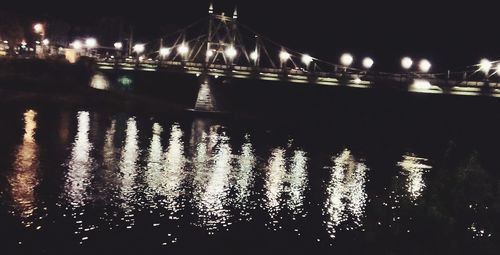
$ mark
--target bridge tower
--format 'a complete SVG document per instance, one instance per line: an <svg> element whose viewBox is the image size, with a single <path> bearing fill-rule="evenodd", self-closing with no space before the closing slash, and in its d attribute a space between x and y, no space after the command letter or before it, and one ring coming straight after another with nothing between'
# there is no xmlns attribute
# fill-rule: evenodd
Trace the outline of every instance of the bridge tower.
<svg viewBox="0 0 500 255"><path fill-rule="evenodd" d="M204 73L200 75L199 81L200 85L197 96L194 109L195 111L208 112L213 112L217 111L217 105L214 93L213 94L212 84L210 81L210 77ZM218 16L214 14L214 8L213 3L210 3L208 11L209 16L208 21L208 29L206 45L205 60L205 64L207 68L210 63L212 55L214 55L212 47L218 44L214 39L216 32L214 29L214 24Z"/></svg>
<svg viewBox="0 0 500 255"><path fill-rule="evenodd" d="M206 55L205 59L205 63L209 64L208 63L210 60L210 56L208 53L211 49L211 44L213 40L213 32L212 34L214 19L214 10L213 3L210 3L209 10L208 9L209 17L208 24L207 43Z"/></svg>

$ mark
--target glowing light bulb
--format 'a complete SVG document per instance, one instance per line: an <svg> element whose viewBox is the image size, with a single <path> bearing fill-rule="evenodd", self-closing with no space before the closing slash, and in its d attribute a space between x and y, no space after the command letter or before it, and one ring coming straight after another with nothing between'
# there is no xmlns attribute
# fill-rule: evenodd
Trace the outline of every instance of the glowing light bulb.
<svg viewBox="0 0 500 255"><path fill-rule="evenodd" d="M162 57L166 57L167 56L171 53L171 49L169 48L163 47L165 48L161 48L159 51L159 52Z"/></svg>
<svg viewBox="0 0 500 255"><path fill-rule="evenodd" d="M485 59L481 59L479 65L479 70L485 74L487 75L489 72L492 66L492 64L490 60L483 58Z"/></svg>
<svg viewBox="0 0 500 255"><path fill-rule="evenodd" d="M97 40L94 38L87 38L85 41L85 46L88 48L95 48L97 45Z"/></svg>
<svg viewBox="0 0 500 255"><path fill-rule="evenodd" d="M177 50L179 54L180 53L181 55L185 55L188 54L189 50L189 47L185 44L180 44L182 45L178 46Z"/></svg>
<svg viewBox="0 0 500 255"><path fill-rule="evenodd" d="M137 53L138 54L139 54L145 51L145 44L137 44L133 46L133 51Z"/></svg>
<svg viewBox="0 0 500 255"><path fill-rule="evenodd" d="M123 48L123 44L120 42L115 42L114 45L115 49L119 49L118 50Z"/></svg>
<svg viewBox="0 0 500 255"><path fill-rule="evenodd" d="M313 58L309 55L308 54L304 54L302 57L302 59L301 59L303 63L307 66L311 65L310 64L313 60Z"/></svg>
<svg viewBox="0 0 500 255"><path fill-rule="evenodd" d="M369 57L365 57L362 62L362 64L364 68L369 69L373 66L374 62L374 60Z"/></svg>
<svg viewBox="0 0 500 255"><path fill-rule="evenodd" d="M226 56L231 59L235 58L237 54L237 50L232 46L231 46L229 47L225 50L225 52Z"/></svg>
<svg viewBox="0 0 500 255"><path fill-rule="evenodd" d="M427 59L422 59L419 63L419 67L420 71L423 71L421 72L427 73L430 69L432 65L431 64Z"/></svg>
<svg viewBox="0 0 500 255"><path fill-rule="evenodd" d="M259 55L256 49L255 51L254 51L250 54L250 58L255 62L256 61L259 59Z"/></svg>
<svg viewBox="0 0 500 255"><path fill-rule="evenodd" d="M83 46L82 42L80 40L76 40L70 45L76 50L80 50Z"/></svg>
<svg viewBox="0 0 500 255"><path fill-rule="evenodd" d="M410 69L412 67L413 63L412 59L408 57L403 57L405 58L402 58L401 62L401 66L405 69Z"/></svg>
<svg viewBox="0 0 500 255"><path fill-rule="evenodd" d="M282 50L279 55L280 60L283 62L287 61L291 56L289 53L283 50Z"/></svg>
<svg viewBox="0 0 500 255"><path fill-rule="evenodd" d="M345 53L341 55L340 59L340 63L345 66L350 66L353 62L354 60L352 55L348 53Z"/></svg>

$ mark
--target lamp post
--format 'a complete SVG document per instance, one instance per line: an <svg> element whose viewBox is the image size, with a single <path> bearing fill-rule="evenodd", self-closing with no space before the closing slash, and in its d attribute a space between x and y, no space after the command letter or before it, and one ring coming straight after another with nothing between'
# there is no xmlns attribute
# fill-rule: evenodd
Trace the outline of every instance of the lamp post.
<svg viewBox="0 0 500 255"><path fill-rule="evenodd" d="M407 79L410 80L409 70L413 65L413 60L409 57L403 57L401 60L401 67L405 70L405 74ZM401 79L400 82L403 83L403 75L401 75Z"/></svg>
<svg viewBox="0 0 500 255"><path fill-rule="evenodd" d="M232 45L225 49L225 54L228 60L228 64L231 66L232 66L234 62L233 62L238 53L236 49Z"/></svg>
<svg viewBox="0 0 500 255"><path fill-rule="evenodd" d="M281 52L279 54L280 61L282 69L285 70L287 61L290 59L291 55L287 51L283 50L281 50Z"/></svg>
<svg viewBox="0 0 500 255"><path fill-rule="evenodd" d="M302 56L301 60L306 67L306 70L310 71L309 70L310 66L313 61L313 59L309 54L306 54L302 55Z"/></svg>
<svg viewBox="0 0 500 255"><path fill-rule="evenodd" d="M85 39L85 47L87 48L87 52L89 57L93 56L93 52L92 52L94 48L96 48L98 44L96 39L94 38L89 38Z"/></svg>
<svg viewBox="0 0 500 255"><path fill-rule="evenodd" d="M44 24L40 23L37 23L33 25L33 29L35 33L39 35L39 41L45 42L45 28ZM44 43L40 46L36 46L35 48L37 47L41 47L40 57L43 58L45 57L45 47L48 46L48 42L46 46L45 43Z"/></svg>

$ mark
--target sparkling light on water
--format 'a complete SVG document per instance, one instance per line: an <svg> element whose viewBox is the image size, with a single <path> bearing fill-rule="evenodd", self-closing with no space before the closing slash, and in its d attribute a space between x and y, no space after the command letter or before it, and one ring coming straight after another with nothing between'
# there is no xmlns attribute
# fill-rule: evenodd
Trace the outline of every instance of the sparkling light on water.
<svg viewBox="0 0 500 255"><path fill-rule="evenodd" d="M37 113L33 110L29 110L24 113L24 132L22 144L17 147L15 161L13 165L14 172L8 179L11 189L14 206L16 211L23 220L23 224L27 226L31 225L33 223L30 219L36 207L35 200L35 188L38 184L39 152L38 144L35 139L35 134L37 126L36 117Z"/></svg>
<svg viewBox="0 0 500 255"><path fill-rule="evenodd" d="M333 159L334 165L331 169L331 178L326 190L327 198L324 207L324 211L327 217L326 224L332 238L333 238L341 225L345 223L348 229L362 226L367 199L365 187L367 179L366 174L368 169L365 164L355 159L350 150L346 149Z"/></svg>
<svg viewBox="0 0 500 255"><path fill-rule="evenodd" d="M135 118L129 118L127 122L124 145L121 152L121 157L119 165L121 177L121 184L120 189L121 198L123 202L123 206L127 211L132 209L129 208L134 201L135 188L135 184L138 168L137 162L140 154L140 150L138 144L138 133L137 124Z"/></svg>
<svg viewBox="0 0 500 255"><path fill-rule="evenodd" d="M77 118L78 122L77 134L74 141L70 160L68 164L68 169L65 188L66 194L71 204L77 207L83 205L87 198L87 190L91 177L91 172L93 165L93 159L89 156L93 147L89 140L89 136L90 120L88 112L78 112Z"/></svg>
<svg viewBox="0 0 500 255"><path fill-rule="evenodd" d="M266 180L265 184L266 188L266 199L267 204L266 206L269 211L269 214L273 217L277 214L280 209L281 196L283 189L283 185L286 174L285 150L281 148L278 148L273 150L269 159L268 164Z"/></svg>
<svg viewBox="0 0 500 255"><path fill-rule="evenodd" d="M420 197L422 193L426 186L424 178L424 174L432 168L432 167L426 164L427 159L418 157L412 154L406 154L401 161L396 164L401 168L402 175L406 177L405 186L410 197L414 200Z"/></svg>
<svg viewBox="0 0 500 255"><path fill-rule="evenodd" d="M236 196L235 206L241 210L244 210L253 203L250 199L251 192L255 176L255 168L257 161L251 142L249 141L249 137L247 134L246 138L246 142L242 146L241 151L241 155L238 156L238 168L235 174L234 179L235 184Z"/></svg>

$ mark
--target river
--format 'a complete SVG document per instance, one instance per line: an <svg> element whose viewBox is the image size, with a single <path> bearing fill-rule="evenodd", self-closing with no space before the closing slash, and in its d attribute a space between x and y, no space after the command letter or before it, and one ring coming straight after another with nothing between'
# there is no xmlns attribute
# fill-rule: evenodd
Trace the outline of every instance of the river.
<svg viewBox="0 0 500 255"><path fill-rule="evenodd" d="M450 134L442 130L437 133L423 124L405 126L402 132L384 131L383 123L345 120L329 116L336 125L319 127L318 123L294 125L234 121L230 119L191 116L180 119L170 119L160 116L44 106L14 107L0 109L0 231L3 254L175 254L207 253L212 254L318 254L340 252L344 254L472 254L497 254L500 244L500 177L498 157L497 134L477 136L481 129L473 130L458 129Z"/></svg>

